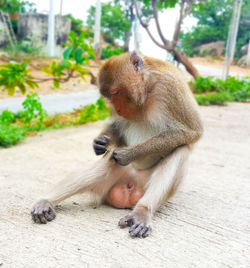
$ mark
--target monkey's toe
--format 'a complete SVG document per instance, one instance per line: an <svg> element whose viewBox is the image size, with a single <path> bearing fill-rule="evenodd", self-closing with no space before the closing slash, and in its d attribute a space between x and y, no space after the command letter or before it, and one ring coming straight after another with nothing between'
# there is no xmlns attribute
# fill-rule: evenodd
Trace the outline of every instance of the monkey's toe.
<svg viewBox="0 0 250 268"><path fill-rule="evenodd" d="M133 225L132 225L129 231L130 236L133 237L145 238L145 237L149 236L149 235L152 231L152 230L151 226L143 223L137 223Z"/></svg>
<svg viewBox="0 0 250 268"><path fill-rule="evenodd" d="M47 201L42 200L42 201L37 202L33 207L31 212L32 218L35 223L40 223L45 224L49 221L51 221L56 218L56 214L54 210L52 205Z"/></svg>
<svg viewBox="0 0 250 268"><path fill-rule="evenodd" d="M145 237L149 236L152 231L152 227L144 220L135 215L128 215L124 217L118 222L118 224L121 228L130 227L129 232L130 236L133 237L145 238Z"/></svg>
<svg viewBox="0 0 250 268"><path fill-rule="evenodd" d="M124 217L119 220L118 225L122 228L128 227L129 225L129 227L133 225L134 223L134 217L132 215L128 215Z"/></svg>

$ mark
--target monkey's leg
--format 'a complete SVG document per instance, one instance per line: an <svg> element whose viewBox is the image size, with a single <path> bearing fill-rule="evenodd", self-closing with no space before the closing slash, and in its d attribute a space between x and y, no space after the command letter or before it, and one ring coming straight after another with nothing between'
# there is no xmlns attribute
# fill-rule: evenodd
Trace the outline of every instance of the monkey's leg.
<svg viewBox="0 0 250 268"><path fill-rule="evenodd" d="M153 215L155 211L175 193L181 181L185 174L186 166L188 157L190 150L187 146L176 149L171 155L170 155L162 161L153 169L148 182L146 185L146 191L143 197L139 201L135 207L131 214L121 219L118 224L121 227L131 226L129 232L132 237L145 237L149 235L152 229L151 226L151 220Z"/></svg>
<svg viewBox="0 0 250 268"><path fill-rule="evenodd" d="M34 222L39 223L45 223L54 219L56 215L54 209L57 204L63 200L73 195L86 191L93 191L100 195L105 195L114 184L122 177L129 176L131 166L123 167L115 163L115 161L106 156L91 164L88 164L58 183L51 191L37 202L33 207L31 212Z"/></svg>

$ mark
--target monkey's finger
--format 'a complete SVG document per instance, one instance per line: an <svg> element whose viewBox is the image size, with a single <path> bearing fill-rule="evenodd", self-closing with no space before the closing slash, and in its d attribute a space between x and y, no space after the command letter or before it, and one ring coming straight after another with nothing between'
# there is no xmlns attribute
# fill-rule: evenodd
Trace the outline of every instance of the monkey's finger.
<svg viewBox="0 0 250 268"><path fill-rule="evenodd" d="M107 145L107 142L102 140L94 140L94 144L105 145Z"/></svg>
<svg viewBox="0 0 250 268"><path fill-rule="evenodd" d="M142 227L141 226L140 224L135 224L129 229L129 233L131 237L137 237L139 233L140 232Z"/></svg>
<svg viewBox="0 0 250 268"><path fill-rule="evenodd" d="M55 213L54 215L51 210L51 213L49 210L47 213L47 210L44 214L45 217L47 221L52 221L55 217Z"/></svg>
<svg viewBox="0 0 250 268"><path fill-rule="evenodd" d="M103 150L95 150L96 155L100 155L105 153L106 151L106 149L101 149Z"/></svg>
<svg viewBox="0 0 250 268"><path fill-rule="evenodd" d="M151 232L152 230L151 226L147 225L146 225L143 223L139 224L136 224L131 227L129 231L131 237L135 237L144 238L148 236Z"/></svg>
<svg viewBox="0 0 250 268"><path fill-rule="evenodd" d="M106 150L106 147L102 145L96 144L94 144L94 149L97 150Z"/></svg>
<svg viewBox="0 0 250 268"><path fill-rule="evenodd" d="M44 214L42 213L43 214L39 214L38 217L40 221L40 223L45 224L47 223L47 220Z"/></svg>
<svg viewBox="0 0 250 268"><path fill-rule="evenodd" d="M133 224L129 230L129 234L130 233L137 229L140 224L138 223L134 223L136 224Z"/></svg>
<svg viewBox="0 0 250 268"><path fill-rule="evenodd" d="M40 223L40 221L38 217L38 215L34 214L32 214L32 218L35 223Z"/></svg>
<svg viewBox="0 0 250 268"><path fill-rule="evenodd" d="M94 138L94 143L101 144L102 145L106 145L108 142L108 138L106 136L102 136L100 137L99 137L95 139Z"/></svg>
<svg viewBox="0 0 250 268"><path fill-rule="evenodd" d="M149 226L144 226L141 230L139 234L140 237L144 238L148 236L150 236L148 235L152 232L152 228Z"/></svg>
<svg viewBox="0 0 250 268"><path fill-rule="evenodd" d="M134 222L133 217L128 215L119 220L118 225L122 228L124 228L128 226L132 226Z"/></svg>
<svg viewBox="0 0 250 268"><path fill-rule="evenodd" d="M40 221L38 217L37 212L36 214L34 208L31 212L32 220L36 223L40 223Z"/></svg>

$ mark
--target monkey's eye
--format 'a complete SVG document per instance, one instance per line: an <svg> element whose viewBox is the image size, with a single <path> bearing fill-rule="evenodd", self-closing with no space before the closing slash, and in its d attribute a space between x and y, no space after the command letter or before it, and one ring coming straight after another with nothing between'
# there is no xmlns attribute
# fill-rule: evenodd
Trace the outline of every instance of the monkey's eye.
<svg viewBox="0 0 250 268"><path fill-rule="evenodd" d="M119 94L119 90L117 89L111 89L110 91L110 95L113 96L115 96Z"/></svg>
<svg viewBox="0 0 250 268"><path fill-rule="evenodd" d="M127 103L132 103L132 98L129 96L127 96L126 99Z"/></svg>

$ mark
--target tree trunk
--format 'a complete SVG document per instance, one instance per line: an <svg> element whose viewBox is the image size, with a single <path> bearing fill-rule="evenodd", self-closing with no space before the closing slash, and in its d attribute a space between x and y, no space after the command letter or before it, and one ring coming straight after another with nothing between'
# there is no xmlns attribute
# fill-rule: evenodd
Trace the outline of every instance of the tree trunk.
<svg viewBox="0 0 250 268"><path fill-rule="evenodd" d="M128 52L129 50L129 45L131 34L131 30L127 31L125 33L125 40L123 48L124 48L124 52Z"/></svg>
<svg viewBox="0 0 250 268"><path fill-rule="evenodd" d="M194 78L195 80L199 75L199 74L197 70L189 60L186 56L185 56L179 51L175 48L171 51L171 52L176 60L184 65L186 69Z"/></svg>

